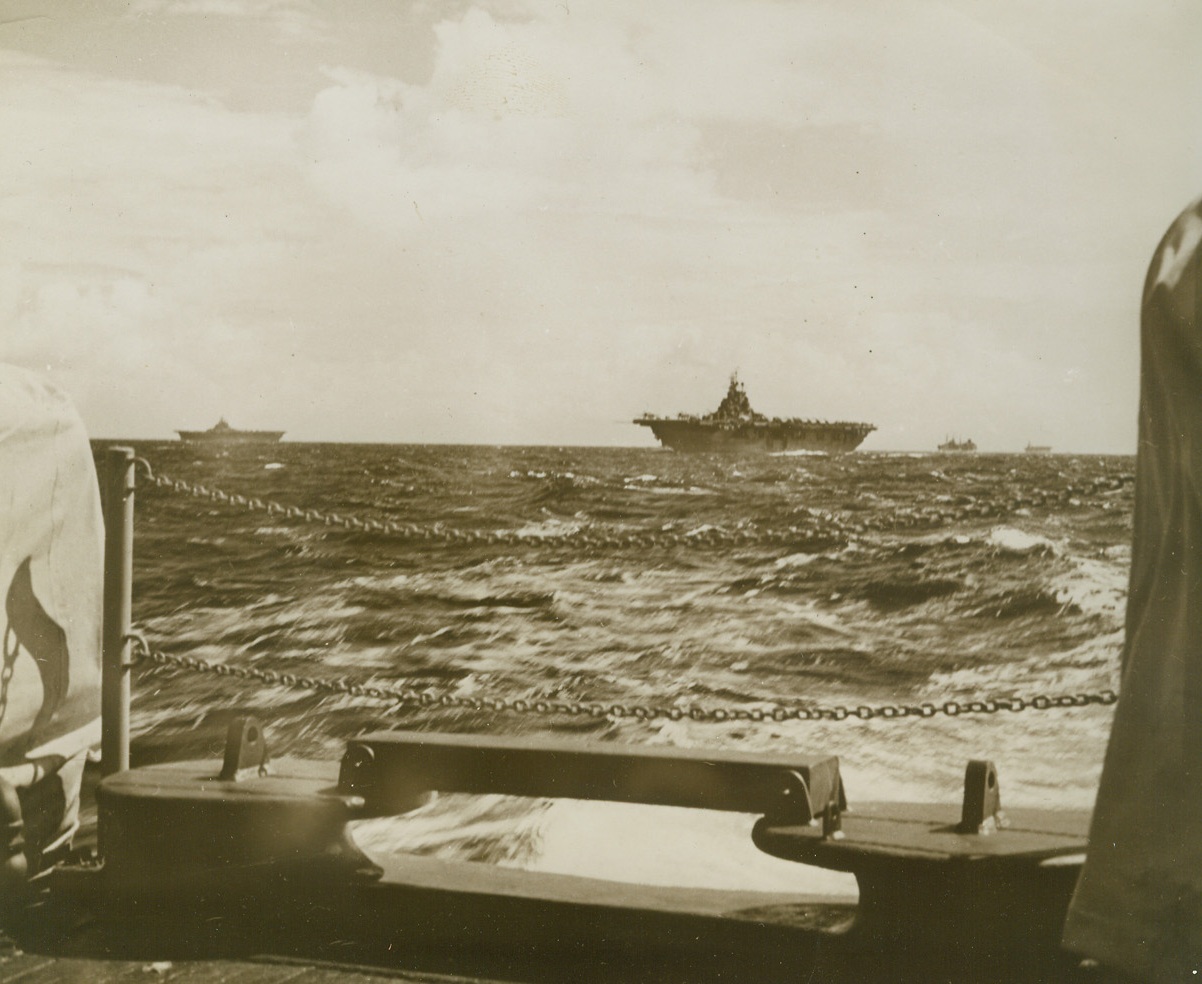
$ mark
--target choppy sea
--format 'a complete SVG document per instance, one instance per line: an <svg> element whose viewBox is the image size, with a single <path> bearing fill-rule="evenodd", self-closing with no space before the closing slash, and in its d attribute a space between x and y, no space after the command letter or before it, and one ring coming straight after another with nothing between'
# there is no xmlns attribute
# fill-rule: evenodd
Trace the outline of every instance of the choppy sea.
<svg viewBox="0 0 1202 984"><path fill-rule="evenodd" d="M211 502L140 482L136 503L134 620L156 649L219 663L463 696L735 709L781 705L886 706L1117 690L1132 519L1134 458L1117 456L859 453L847 456L693 456L652 449L285 444L214 451L176 443L134 444L158 474L301 508L446 530L520 533L497 544L364 533ZM337 758L347 738L382 727L474 733L571 735L595 740L839 755L850 800L937 799L959 803L966 760L987 757L999 766L1003 805L1090 807L1113 709L1103 706L865 720L724 722L483 712L315 693L142 664L134 675L134 760L217 756L230 711L252 711L266 723L273 754ZM411 819L365 823L357 836L371 850L401 849L529 867L672 884L778 888L797 885L798 867L756 854L748 836L752 817L691 815L650 807L444 796ZM706 531L757 531L762 543L706 544ZM612 535L612 543L580 542L579 532Z"/></svg>

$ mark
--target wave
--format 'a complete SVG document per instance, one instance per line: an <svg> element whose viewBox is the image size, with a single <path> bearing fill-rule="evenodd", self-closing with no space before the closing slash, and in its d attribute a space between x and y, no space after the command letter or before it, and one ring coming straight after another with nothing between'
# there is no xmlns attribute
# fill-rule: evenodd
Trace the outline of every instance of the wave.
<svg viewBox="0 0 1202 984"><path fill-rule="evenodd" d="M1013 527L1001 526L990 530L987 542L1000 553L1016 555L1029 555L1034 553L1055 554L1059 552L1058 546L1045 536L1030 533Z"/></svg>
<svg viewBox="0 0 1202 984"><path fill-rule="evenodd" d="M351 604L367 610L397 612L405 609L425 611L447 610L458 611L477 609L541 609L553 607L557 593L552 590L519 590L495 592L477 591L465 586L448 585L425 588L411 587L403 588L365 584L357 587L348 594L346 600Z"/></svg>
<svg viewBox="0 0 1202 984"><path fill-rule="evenodd" d="M1081 608L1069 597L1065 597L1053 586L1029 585L1020 587L1012 587L1002 591L990 594L974 602L969 611L972 616L1002 621L1033 617L1058 617L1083 614Z"/></svg>
<svg viewBox="0 0 1202 984"><path fill-rule="evenodd" d="M1116 666L1130 538L1130 459L993 457L966 460L895 455L743 459L667 454L641 449L467 448L280 444L263 457L197 458L184 447L139 447L158 473L246 495L270 495L286 505L429 526L519 532L524 542L484 545L351 532L188 499L154 487L139 493L134 616L164 651L226 662L380 682L409 681L435 691L507 698L756 706L756 701L809 700L850 705L975 696L973 687L1022 693L1058 684L1088 689ZM1096 712L906 722L644 722L627 717L558 717L406 707L342 696L296 693L275 686L237 694L272 718L273 746L338 750L339 738L394 725L517 734L578 733L599 739L847 750L849 773L889 792L954 790L962 779L964 749L980 741L992 757L1019 762L1016 772L1050 778L1059 761L1071 761L1073 797L1105 742ZM184 733L205 709L229 702L228 681L142 666L135 677L135 718ZM466 855L536 864L548 829L497 814L464 812ZM796 528L801 533L733 547L689 545L689 531ZM646 543L580 544L569 534L602 523L614 531L670 533ZM520 847L489 848L493 818L531 838ZM1046 729L1064 728L1090 747L1069 760ZM1051 785L1039 786L1049 804L1062 795Z"/></svg>

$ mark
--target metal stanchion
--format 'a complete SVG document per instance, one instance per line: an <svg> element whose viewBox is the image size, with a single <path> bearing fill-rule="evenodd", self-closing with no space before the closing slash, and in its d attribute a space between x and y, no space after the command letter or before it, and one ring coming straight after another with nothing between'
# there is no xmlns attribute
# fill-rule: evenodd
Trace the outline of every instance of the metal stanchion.
<svg viewBox="0 0 1202 984"><path fill-rule="evenodd" d="M132 563L135 474L133 448L112 446L106 454L104 512L105 528L102 675L102 735L101 740L102 774L106 776L129 768L130 647L127 639L131 626Z"/></svg>

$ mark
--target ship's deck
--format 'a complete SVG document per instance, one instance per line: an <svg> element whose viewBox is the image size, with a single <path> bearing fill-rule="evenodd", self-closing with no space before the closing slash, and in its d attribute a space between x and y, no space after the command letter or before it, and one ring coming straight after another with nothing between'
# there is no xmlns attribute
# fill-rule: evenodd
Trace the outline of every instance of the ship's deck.
<svg viewBox="0 0 1202 984"><path fill-rule="evenodd" d="M143 981L151 984L158 981L182 984L301 984L354 984L358 981L407 981L418 982L447 981L446 976L399 972L375 972L338 965L310 965L264 960L198 960L178 962L153 962L75 958L52 958L16 951L0 957L0 984L116 984L120 982Z"/></svg>
<svg viewBox="0 0 1202 984"><path fill-rule="evenodd" d="M295 940L302 953L281 952L267 940L263 947L213 946L181 926L166 931L154 920L145 920L137 940L115 931L109 922L78 926L65 938L41 945L23 940L18 944L0 934L0 984L124 984L158 982L185 984L354 984L358 982L399 981L427 984L611 984L642 983L719 984L809 981L813 984L927 984L934 979L952 984L1046 984L1117 984L1100 969L1068 960L1012 962L947 954L948 961L909 958L905 951L865 952L805 947L767 952L729 946L716 956L704 957L705 941L698 938L698 953L677 955L608 950L536 953L465 949L453 953L419 949L388 953L362 951L348 940L330 939L323 954L312 953L312 943Z"/></svg>
<svg viewBox="0 0 1202 984"><path fill-rule="evenodd" d="M1027 937L987 958L970 942L946 933L949 916L903 877L897 912L920 913L919 926L936 927L935 938L873 943L849 934L857 913L854 897L660 887L400 854L379 857L379 880L350 882L307 870L268 884L258 875L249 889L199 888L174 868L156 868L152 886L133 894L113 893L97 867L81 861L0 924L0 984L70 981L293 982L300 984L388 980L475 984L492 981L579 984L642 982L824 981L839 984L872 981L974 984L1055 980L1064 984L1099 984L1098 972L1080 968L1072 957ZM812 841L819 828L769 827L760 836L793 860L792 840ZM96 832L91 790L96 771L89 770L81 835L76 842L92 846ZM875 813L863 804L858 814L847 817L848 837L854 839L856 823L881 826ZM974 889L991 914L1006 901L983 881ZM196 827L177 831L181 838L208 836Z"/></svg>

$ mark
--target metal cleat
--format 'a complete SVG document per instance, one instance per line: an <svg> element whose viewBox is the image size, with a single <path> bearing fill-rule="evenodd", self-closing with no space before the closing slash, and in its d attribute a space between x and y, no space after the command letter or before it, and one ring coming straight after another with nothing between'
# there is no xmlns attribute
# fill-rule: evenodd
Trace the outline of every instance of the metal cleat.
<svg viewBox="0 0 1202 984"><path fill-rule="evenodd" d="M958 829L961 833L988 835L1008 826L1009 821L1000 807L1000 786L996 766L989 760L971 760L966 767L964 792L960 825Z"/></svg>
<svg viewBox="0 0 1202 984"><path fill-rule="evenodd" d="M228 728L223 766L218 778L224 781L239 781L252 776L267 776L270 771L270 758L263 730L257 719L251 716L241 716L233 719Z"/></svg>
<svg viewBox="0 0 1202 984"><path fill-rule="evenodd" d="M805 864L854 873L861 893L853 938L872 945L897 944L942 950L950 946L971 946L983 952L1020 951L1026 946L1055 947L1087 842L1089 814L1085 811L1016 810L1011 818L1001 812L997 769L988 761L969 762L959 819L952 804L882 802L857 804L854 811L843 812L844 803L832 802L824 812L821 832L809 825L780 823L767 816L753 828L753 842L766 853Z"/></svg>
<svg viewBox="0 0 1202 984"><path fill-rule="evenodd" d="M181 889L259 891L275 880L322 879L340 882L378 875L378 869L350 841L346 824L364 814L364 798L338 791L336 764L283 759L270 763L264 731L253 717L237 717L229 726L224 763L219 772L210 761L164 763L116 773L103 780L97 791L103 888L120 893L178 893Z"/></svg>
<svg viewBox="0 0 1202 984"><path fill-rule="evenodd" d="M842 828L842 814L843 806L839 796L832 796L822 815L822 835L824 840L841 840L844 836Z"/></svg>

